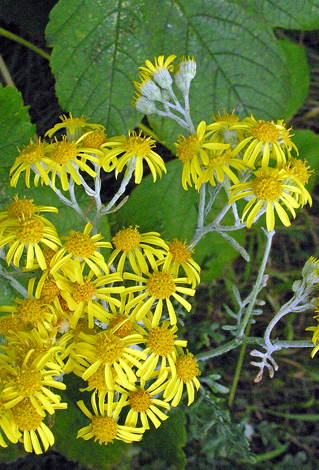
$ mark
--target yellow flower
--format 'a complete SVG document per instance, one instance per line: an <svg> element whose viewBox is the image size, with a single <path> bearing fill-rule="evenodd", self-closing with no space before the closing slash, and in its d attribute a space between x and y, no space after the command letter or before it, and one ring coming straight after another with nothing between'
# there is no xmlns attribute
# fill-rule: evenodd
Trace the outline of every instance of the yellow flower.
<svg viewBox="0 0 319 470"><path fill-rule="evenodd" d="M139 350L130 348L131 345L136 344L143 341L142 335L134 334L121 338L112 330L104 330L94 335L81 333L79 335L80 340L76 346L76 353L80 358L84 358L90 365L85 371L82 376L83 380L87 380L102 364L104 366L106 387L110 390L114 390L114 380L112 372L113 367L118 377L118 383L125 387L129 383L134 383L136 380L136 376L133 370L133 366L141 368L140 360L145 360L146 356L145 353Z"/></svg>
<svg viewBox="0 0 319 470"><path fill-rule="evenodd" d="M69 237L62 237L60 238L66 241L62 247L54 256L51 261L51 275L53 275L71 259L76 261L83 260L94 273L97 276L101 275L101 268L107 275L109 271L102 254L97 250L101 247L112 248L112 245L108 242L99 241L104 237L100 234L96 234L92 236L89 235L93 227L93 226L89 221L85 227L83 232L76 232L71 229Z"/></svg>
<svg viewBox="0 0 319 470"><path fill-rule="evenodd" d="M207 125L207 131L212 132L212 135L223 136L221 137L232 144L232 146L237 145L239 140L243 140L243 134L238 125L236 130L233 130L233 125L239 123L239 117L234 113L234 109L231 114L227 113L224 108L224 113L225 114L221 115L219 110L217 115L212 114L213 123Z"/></svg>
<svg viewBox="0 0 319 470"><path fill-rule="evenodd" d="M16 187L20 174L25 171L25 183L28 188L30 188L30 176L31 170L37 170L41 176L45 184L48 185L49 183L49 179L44 167L41 163L48 164L48 159L46 156L46 152L50 146L46 142L42 142L40 138L34 143L30 140L30 144L21 151L19 155L15 160L14 164L10 170L10 175L12 174L10 183L12 187ZM34 179L34 184L37 185L39 177L36 173Z"/></svg>
<svg viewBox="0 0 319 470"><path fill-rule="evenodd" d="M252 114L251 117L247 117L240 123L232 125L232 129L239 129L245 131L248 135L248 137L242 140L236 148L237 153L249 144L244 153L243 160L253 166L259 154L262 154L262 161L261 166L264 171L267 167L271 158L277 161L279 165L286 163L285 149L290 156L290 151L293 146L297 150L296 146L291 142L289 132L285 127L283 120L278 120L277 123L261 120L256 121Z"/></svg>
<svg viewBox="0 0 319 470"><path fill-rule="evenodd" d="M163 301L165 301L169 315L171 324L175 325L177 321L175 310L170 298L171 296L177 300L188 312L191 308L191 304L182 297L179 293L194 296L195 290L187 287L179 286L179 284L184 284L189 282L187 278L173 278L169 269L160 271L156 266L154 272L143 273L148 277L129 273L124 273L122 278L137 281L139 285L126 288L125 293L141 292L145 291L127 303L126 309L130 309L132 306L137 305L131 315L138 321L142 320L146 314L152 307L155 302L157 302L152 323L153 327L158 324L162 314L163 308Z"/></svg>
<svg viewBox="0 0 319 470"><path fill-rule="evenodd" d="M85 133L90 129L94 129L101 130L105 129L104 125L92 123L88 123L88 118L83 118L83 116L79 118L73 118L71 113L69 113L69 118L65 115L61 115L60 118L62 122L55 125L54 127L47 131L45 135L51 138L53 134L55 134L58 130L62 129L66 129L69 135L73 137L72 140L78 139L81 135Z"/></svg>
<svg viewBox="0 0 319 470"><path fill-rule="evenodd" d="M45 451L54 444L54 438L53 434L46 424L43 421L46 414L40 414L37 409L36 411L29 398L25 398L12 408L12 414L17 425L20 431L23 432L23 437L19 441L23 442L25 451L30 453L34 451L37 455L43 453L40 443L41 442ZM54 409L62 409L66 408L61 405L54 405Z"/></svg>
<svg viewBox="0 0 319 470"><path fill-rule="evenodd" d="M163 258L167 245L160 237L160 233L154 232L140 233L136 225L134 229L130 225L128 228L124 228L117 232L112 239L112 243L115 248L109 258L108 263L109 267L120 253L122 253L119 259L116 268L121 275L123 273L124 263L127 258L135 274L139 275L142 272L148 272L149 269L146 260L153 266L156 264L154 256L159 259Z"/></svg>
<svg viewBox="0 0 319 470"><path fill-rule="evenodd" d="M91 400L94 414L91 413L85 405L83 401L78 401L77 404L81 410L91 421L89 425L79 430L78 433L77 438L81 437L85 440L93 439L101 444L107 445L109 442L113 442L114 439L121 440L127 443L130 443L134 441L139 441L142 439L145 429L142 427L138 428L125 425L120 425L117 423L118 415L122 405L122 402L118 404L114 403L114 410L109 407L104 408L100 406L98 410L95 400Z"/></svg>
<svg viewBox="0 0 319 470"><path fill-rule="evenodd" d="M192 186L191 180L193 180L196 186L198 179L203 175L202 167L209 164L209 158L206 149L213 150L225 150L231 145L217 142L206 142L205 139L206 125L205 121L201 121L196 130L196 135L191 135L186 138L181 134L178 138L178 142L173 144L177 147L176 154L177 158L183 163L182 181L183 189L188 190L187 185Z"/></svg>
<svg viewBox="0 0 319 470"><path fill-rule="evenodd" d="M192 285L192 289L196 287L196 285L200 283L200 272L201 268L195 261L192 257L193 250L190 245L188 245L186 241L182 242L176 238L171 242L167 244L169 249L167 255L164 259L159 260L157 263L159 265L163 264L163 269L164 271L168 270L170 265L172 268L172 274L174 278L178 278L179 273L179 269L181 266L185 273L188 280Z"/></svg>
<svg viewBox="0 0 319 470"><path fill-rule="evenodd" d="M0 213L0 232L1 230L1 223L8 219L16 219L23 220L28 219L40 212L51 212L58 213L58 208L51 206L45 206L43 205L37 206L33 203L33 199L27 200L24 195L24 199L19 199L18 194L15 194L11 203L7 206L6 210Z"/></svg>
<svg viewBox="0 0 319 470"><path fill-rule="evenodd" d="M165 373L167 366L171 370L175 369L174 359L176 352L176 347L187 347L187 341L183 340L178 340L176 334L178 327L175 325L169 328L170 324L168 321L164 321L161 326L152 326L153 315L149 313L143 320L144 324L149 331L148 334L144 329L144 341L146 344L144 351L148 356L141 368L137 373L144 381L148 380L152 375L156 369L160 378ZM157 368L160 362L160 369ZM142 328L139 329L142 333Z"/></svg>
<svg viewBox="0 0 319 470"><path fill-rule="evenodd" d="M48 159L46 169L47 174L52 170L51 179L51 183L54 190L56 189L56 175L58 175L61 181L62 188L64 191L68 190L68 174L73 179L76 184L81 185L81 180L79 170L86 172L89 176L96 177L96 172L84 161L88 160L99 165L99 158L95 155L103 155L103 152L97 149L91 149L83 147L81 143L81 138L76 141L68 141L66 136L62 136L62 140L53 142L48 149Z"/></svg>
<svg viewBox="0 0 319 470"><path fill-rule="evenodd" d="M155 182L158 174L161 179L163 170L166 173L165 163L157 153L152 150L155 146L155 142L150 136L142 136L142 130L137 135L135 131L129 131L128 137L127 139L124 135L111 138L106 143L102 145L102 149L104 149L105 155L101 159L101 164L104 170L109 172L109 164L114 162L116 176L117 177L118 173L122 172L125 165L130 166L134 165L135 183L138 184L141 182L143 175L143 161L145 160L149 167L153 177L153 181Z"/></svg>
<svg viewBox="0 0 319 470"><path fill-rule="evenodd" d="M54 225L42 216L36 214L30 217L21 219L6 218L0 225L3 235L0 234L0 248L8 244L9 248L7 252L6 260L9 265L12 260L13 265L19 267L19 263L25 247L27 248L26 261L26 269L32 269L37 261L41 269L45 270L47 267L45 259L40 243L45 245L56 251L61 242L56 231Z"/></svg>
<svg viewBox="0 0 319 470"><path fill-rule="evenodd" d="M235 184L239 183L239 180L236 174L232 171L231 167L239 171L245 171L249 166L247 163L234 156L234 152L229 149L224 150L226 151L211 151L209 157L209 163L203 166L202 173L199 177L196 184L196 188L198 191L203 183L210 182L211 186L216 186L216 178L219 183L223 183L226 175L228 176L231 181Z"/></svg>
<svg viewBox="0 0 319 470"><path fill-rule="evenodd" d="M172 370L172 377L169 379L163 395L166 401L172 401L171 404L174 408L178 405L181 399L185 384L188 396L188 407L194 400L194 387L198 390L200 386L200 381L196 378L201 374L198 367L196 358L186 350L186 353L180 348L180 355L176 359L175 366L176 370L176 374Z"/></svg>
<svg viewBox="0 0 319 470"><path fill-rule="evenodd" d="M27 353L21 365L15 365L15 368L9 365L5 366L11 375L11 379L4 387L2 391L2 398L5 408L11 408L21 402L24 398L28 398L34 408L40 415L45 416L44 409L50 414L54 414L54 405L60 405L61 397L52 392L51 388L56 388L64 391L66 387L63 383L53 379L53 377L59 377L62 371L60 366L52 361L56 349L53 347L38 354L30 358L32 349Z"/></svg>
<svg viewBox="0 0 319 470"><path fill-rule="evenodd" d="M164 55L158 57L154 57L154 65L151 61L147 60L145 62L146 67L139 67L139 68L145 76L148 76L154 80L161 88L166 89L170 89L172 84L173 80L169 72L172 72L174 70L174 66L171 64L177 56L172 54L164 60Z"/></svg>
<svg viewBox="0 0 319 470"><path fill-rule="evenodd" d="M296 186L300 189L301 193L297 193L293 194L297 202L302 206L303 206L308 202L311 207L312 203L312 199L310 194L305 187L305 184L307 184L309 178L313 172L312 171L308 171L310 167L306 164L307 162L293 157L289 157L287 164L282 167L286 172L288 176L288 180L291 185Z"/></svg>
<svg viewBox="0 0 319 470"><path fill-rule="evenodd" d="M84 135L82 137L82 146L85 148L96 149L100 149L100 148L107 140L106 134L100 129L95 129L95 130L88 132Z"/></svg>
<svg viewBox="0 0 319 470"><path fill-rule="evenodd" d="M81 271L78 275L83 279L79 279L80 282L73 283L59 273L55 274L56 281L61 290L61 295L68 305L68 308L74 313L70 315L70 318L73 329L79 318L87 316L89 328L94 328L94 318L104 323L106 322L108 318L113 318L113 315L108 312L96 299L104 300L113 305L113 308L121 305L121 301L111 296L117 294L124 292L124 286L116 286L104 287L108 284L122 281L122 277L117 273L113 273L105 275L100 275L93 280L94 274L91 270L88 276L83 276Z"/></svg>
<svg viewBox="0 0 319 470"><path fill-rule="evenodd" d="M301 190L295 186L287 183L287 173L283 170L268 168L265 170L260 169L254 172L255 180L243 183L235 184L229 188L230 194L229 204L246 197L250 197L249 201L245 206L242 217L242 222L247 216L247 226L249 229L261 210L266 209L266 225L268 231L273 231L275 224L275 210L284 226L291 225L288 215L283 206L287 208L295 219L296 214L294 209L299 207L299 203L297 203L295 198L291 196L290 192L300 194Z"/></svg>
<svg viewBox="0 0 319 470"><path fill-rule="evenodd" d="M148 419L154 424L156 429L160 426L162 421L166 420L169 416L164 413L158 408L159 406L169 410L170 406L165 402L156 397L162 389L161 386L166 379L167 373L159 378L146 389L144 386L131 386L128 392L121 390L122 396L128 399L130 410L127 415L124 425L135 428L139 418L143 427L146 430L150 428Z"/></svg>

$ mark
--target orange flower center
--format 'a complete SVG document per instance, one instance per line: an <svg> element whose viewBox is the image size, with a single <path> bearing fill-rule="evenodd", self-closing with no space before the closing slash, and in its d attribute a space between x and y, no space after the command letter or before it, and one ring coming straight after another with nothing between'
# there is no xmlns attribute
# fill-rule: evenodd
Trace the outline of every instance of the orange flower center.
<svg viewBox="0 0 319 470"><path fill-rule="evenodd" d="M199 143L198 139L196 135L191 135L186 138L182 135L181 134L178 138L178 143L173 144L177 147L176 155L181 162L185 163L192 159L199 149Z"/></svg>
<svg viewBox="0 0 319 470"><path fill-rule="evenodd" d="M89 387L95 390L108 392L108 389L105 382L105 367L104 365L100 365L98 369L87 379ZM113 368L111 369L112 373L113 381L114 382L117 375L115 369Z"/></svg>
<svg viewBox="0 0 319 470"><path fill-rule="evenodd" d="M40 216L35 218L23 220L19 225L15 231L16 238L22 243L26 244L39 243L43 237L44 227Z"/></svg>
<svg viewBox="0 0 319 470"><path fill-rule="evenodd" d="M156 327L155 329L151 330L148 337L149 345L154 353L160 356L164 356L165 357L172 353L174 349L174 339L177 336L173 334L171 330L163 327Z"/></svg>
<svg viewBox="0 0 319 470"><path fill-rule="evenodd" d="M41 379L36 369L31 367L23 367L17 375L15 380L15 384L20 395L25 397L36 394L40 390L41 386Z"/></svg>
<svg viewBox="0 0 319 470"><path fill-rule="evenodd" d="M42 301L35 299L23 299L17 307L17 313L22 324L25 325L29 324L36 325L38 321L43 323L44 317L44 311L42 307L43 303Z"/></svg>
<svg viewBox="0 0 319 470"><path fill-rule="evenodd" d="M49 304L53 302L55 298L59 295L60 290L55 282L48 280L46 280L43 285L41 292L40 299L45 303Z"/></svg>
<svg viewBox="0 0 319 470"><path fill-rule="evenodd" d="M40 140L36 143L34 143L30 144L22 150L18 158L19 158L25 163L33 163L37 162L43 158L45 157L44 150L44 142L43 144Z"/></svg>
<svg viewBox="0 0 319 470"><path fill-rule="evenodd" d="M73 141L69 142L64 139L56 144L56 146L50 156L50 158L54 161L58 163L67 163L67 162L72 160L76 157L78 152L76 144Z"/></svg>
<svg viewBox="0 0 319 470"><path fill-rule="evenodd" d="M113 318L110 323L109 326L110 330L111 329L115 327L117 325L125 320L127 320L115 331L114 335L115 334L121 338L123 338L131 334L131 333L133 326L132 322L131 322L125 314L120 314Z"/></svg>
<svg viewBox="0 0 319 470"><path fill-rule="evenodd" d="M103 364L111 364L117 361L121 357L124 350L124 347L120 337L111 333L101 332L95 346L96 348L96 352L98 359L102 361Z"/></svg>
<svg viewBox="0 0 319 470"><path fill-rule="evenodd" d="M98 148L107 141L106 134L101 130L97 129L93 131L88 133L82 140L82 146L85 148Z"/></svg>
<svg viewBox="0 0 319 470"><path fill-rule="evenodd" d="M146 285L149 295L157 298L158 299L166 299L170 297L176 291L176 287L174 282L170 274L165 272L153 272L150 276L146 283Z"/></svg>
<svg viewBox="0 0 319 470"><path fill-rule="evenodd" d="M74 232L69 238L65 244L65 247L69 253L70 253L81 258L87 258L93 254L96 250L96 246L94 240L91 239L89 235L79 232Z"/></svg>
<svg viewBox="0 0 319 470"><path fill-rule="evenodd" d="M83 284L77 284L75 287L73 294L73 299L78 303L82 301L87 301L93 298L95 291L95 287L91 281L90 280L86 280Z"/></svg>
<svg viewBox="0 0 319 470"><path fill-rule="evenodd" d="M278 141L278 140L280 133L280 129L278 129L274 123L270 122L266 122L262 120L259 120L252 130L252 135L261 141L266 142L273 142Z"/></svg>
<svg viewBox="0 0 319 470"><path fill-rule="evenodd" d="M151 399L149 392L143 390L139 390L135 392L133 392L130 396L130 405L133 410L139 412L144 412L148 410L152 402Z"/></svg>
<svg viewBox="0 0 319 470"><path fill-rule="evenodd" d="M115 247L125 252L127 252L138 246L141 240L141 236L139 232L135 226L134 230L131 226L127 228L124 228L115 234L116 235L112 238L112 242Z"/></svg>
<svg viewBox="0 0 319 470"><path fill-rule="evenodd" d="M99 440L99 444L106 444L113 441L117 434L117 424L112 417L92 416L92 425L91 423L92 432L95 438L95 441Z"/></svg>
<svg viewBox="0 0 319 470"><path fill-rule="evenodd" d="M282 192L282 185L277 178L269 175L259 175L254 181L252 185L253 193L260 199L266 201L272 201L276 200L281 196Z"/></svg>
<svg viewBox="0 0 319 470"><path fill-rule="evenodd" d="M195 377L200 375L201 374L197 364L197 360L193 356L193 354L189 353L189 354L181 356L177 359L176 364L176 369L178 377L185 383L189 382Z"/></svg>
<svg viewBox="0 0 319 470"><path fill-rule="evenodd" d="M25 398L20 402L12 408L13 417L18 427L21 431L28 431L37 430L43 421L43 417L39 415L39 414L36 410L32 404L29 399Z"/></svg>
<svg viewBox="0 0 319 470"><path fill-rule="evenodd" d="M184 243L179 240L175 238L172 242L168 244L169 248L169 252L172 254L173 260L181 263L186 262L187 262L189 258L190 258L193 251L189 247L186 242L186 240Z"/></svg>
<svg viewBox="0 0 319 470"><path fill-rule="evenodd" d="M124 144L125 152L132 154L136 156L140 156L142 157L149 154L151 151L151 149L155 147L155 141L149 137L141 137L141 130L138 136L134 130L128 138L124 138L125 140Z"/></svg>
<svg viewBox="0 0 319 470"><path fill-rule="evenodd" d="M7 206L8 217L15 218L30 218L34 215L36 207L33 203L33 200L22 199L18 199L17 195L14 196L14 201Z"/></svg>

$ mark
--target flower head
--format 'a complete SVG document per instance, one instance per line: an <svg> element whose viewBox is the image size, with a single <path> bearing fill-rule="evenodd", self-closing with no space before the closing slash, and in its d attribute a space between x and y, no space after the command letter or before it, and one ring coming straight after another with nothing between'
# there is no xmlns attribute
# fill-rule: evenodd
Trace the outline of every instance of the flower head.
<svg viewBox="0 0 319 470"><path fill-rule="evenodd" d="M122 253L117 263L117 270L120 274L123 272L125 260L128 259L132 269L138 275L149 270L146 260L148 260L151 265L155 265L155 257L159 259L163 258L168 245L160 237L160 233L154 232L140 233L137 226L134 228L130 226L117 232L112 239L112 243L115 248L111 254L108 261L109 266L113 263L120 253Z"/></svg>
<svg viewBox="0 0 319 470"><path fill-rule="evenodd" d="M155 142L150 136L143 136L141 130L138 135L135 131L129 132L128 139L123 135L109 139L102 147L105 152L105 154L101 161L102 166L108 171L108 165L116 159L115 168L115 174L122 172L125 165L134 168L135 178L135 183L138 184L141 182L143 175L143 161L145 160L149 167L153 177L153 181L156 181L157 175L162 176L162 171L166 172L165 164L160 156L152 150L155 146Z"/></svg>
<svg viewBox="0 0 319 470"><path fill-rule="evenodd" d="M151 61L147 60L145 62L146 67L139 67L140 70L147 76L153 79L161 88L166 89L170 89L172 84L173 80L169 72L171 72L175 69L172 63L177 56L173 54L164 59L164 55L158 57L158 58L154 57L154 65Z"/></svg>
<svg viewBox="0 0 319 470"><path fill-rule="evenodd" d="M309 171L309 167L306 162L294 157L290 157L285 165L281 166L286 171L288 178L289 184L297 186L300 189L301 193L294 193L293 195L300 204L302 207L308 202L311 207L312 203L312 199L310 194L305 187L308 182L308 180L312 173L312 171Z"/></svg>
<svg viewBox="0 0 319 470"><path fill-rule="evenodd" d="M250 197L249 201L245 206L242 217L242 222L247 216L247 227L250 228L253 222L257 217L258 213L262 210L266 210L266 225L268 231L273 231L275 224L275 211L276 211L282 223L286 226L291 225L288 215L283 206L285 206L294 218L296 215L295 210L299 205L296 200L290 193L301 193L300 189L287 183L287 173L283 170L268 168L265 170L260 169L252 173L256 179L243 183L239 183L232 186L229 189L231 193L230 195L229 204L245 197Z"/></svg>
<svg viewBox="0 0 319 470"><path fill-rule="evenodd" d="M190 58L188 55L188 58L182 56L174 74L174 78L176 85L179 89L185 96L189 91L190 83L196 75L196 63L194 57Z"/></svg>
<svg viewBox="0 0 319 470"><path fill-rule="evenodd" d="M68 136L71 140L75 140L79 138L83 134L91 129L104 130L105 128L102 124L88 123L88 118L78 117L73 118L71 113L69 113L69 118L65 115L61 115L60 118L62 122L58 123L54 127L47 131L45 135L51 138L53 134L55 134L58 130L62 129L66 129Z"/></svg>
<svg viewBox="0 0 319 470"><path fill-rule="evenodd" d="M10 182L11 186L16 187L20 174L25 171L25 183L28 188L30 188L30 177L31 169L36 173L37 171L42 178L45 184L49 185L49 179L47 174L43 165L47 163L48 160L46 156L46 153L50 145L43 141L39 138L35 143L32 142L21 151L10 170L11 180ZM36 186L39 178L35 173L34 182Z"/></svg>
<svg viewBox="0 0 319 470"><path fill-rule="evenodd" d="M201 373L198 367L196 358L186 350L186 354L181 348L180 353L177 357L175 362L176 374L172 373L172 375L168 382L163 395L166 401L172 401L171 404L174 407L178 405L181 399L185 384L188 396L188 407L194 400L194 387L198 390L200 383L197 378Z"/></svg>

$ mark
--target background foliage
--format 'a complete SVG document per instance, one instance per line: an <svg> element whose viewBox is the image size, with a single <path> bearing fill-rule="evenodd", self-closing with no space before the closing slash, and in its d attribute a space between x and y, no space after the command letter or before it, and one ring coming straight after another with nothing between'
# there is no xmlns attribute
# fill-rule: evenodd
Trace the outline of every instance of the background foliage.
<svg viewBox="0 0 319 470"><path fill-rule="evenodd" d="M61 111L85 116L106 126L108 135L121 134L138 125L143 118L130 104L139 67L145 60L161 54L194 55L199 70L191 88L191 110L195 124L224 108L229 112L233 109L242 117L253 112L256 118L285 120L317 130L315 110L319 101L315 71L306 109L304 104L310 81L309 62L314 72L319 63L315 55L298 43L303 34L295 31L319 29L319 2L290 1L216 0L156 0L147 2L139 0L61 0L57 2L42 2L43 14L39 15L39 2L0 0L0 25L44 47L51 55L50 65L54 76L56 97L53 92L53 80L44 59L5 39L0 44L0 50L23 97L13 88L0 86L0 203L5 204L15 191L8 186L8 170L16 155L16 148L28 144L36 128L40 135L57 122ZM142 443L134 447L115 444L106 448L65 438L71 427L79 427L82 418L75 406L69 405L69 412L57 414L54 432L57 436L56 449L81 464L103 469L183 469L270 468L278 470L302 466L305 470L319 467L315 441L319 431L316 383L318 379L315 363L310 362L309 352L279 357L280 371L271 384L267 378L258 386L252 385L253 373L248 363L243 372L231 420L224 397L227 389L217 382L216 370L222 373L221 383L230 387L238 352L234 353L203 366L202 395L193 407L176 411L158 430L146 435ZM225 337L220 328L226 321L222 303L232 299L228 281L235 281L239 288L246 289L260 257L262 246L257 230L250 233L246 245L255 262L248 267L240 260L234 261L237 253L219 237L209 234L196 249L196 260L204 266L203 279L205 283L198 291L193 313L184 320L191 351L195 353L220 345ZM195 225L196 191L184 192L180 184L180 162L172 161L168 163L168 174L153 186L148 177L133 191L129 201L111 221L114 229L124 224L137 224L144 230L159 230L164 237L189 238ZM273 278L267 295L269 314L281 303L306 258L318 254L316 203L308 213L304 209L297 222L290 230L280 229L269 273ZM301 156L317 171L319 162L318 137L310 130L297 130L295 138ZM161 142L170 150L181 129L166 120L150 115L148 123ZM288 339L304 337L303 329L311 324L304 318L290 319L280 333ZM62 218L54 220L61 235L80 222L63 207ZM22 450L12 447L0 450L0 470ZM33 189L23 193L39 202L39 197L56 205L55 195L49 190L40 193ZM3 285L5 295L0 302L5 303L14 296L8 285ZM105 179L105 199L117 185ZM67 394L75 393L76 387L70 382ZM164 159L171 160L169 152L163 148ZM22 182L17 191L22 194ZM102 230L108 234L108 224ZM287 273L281 271L286 264Z"/></svg>

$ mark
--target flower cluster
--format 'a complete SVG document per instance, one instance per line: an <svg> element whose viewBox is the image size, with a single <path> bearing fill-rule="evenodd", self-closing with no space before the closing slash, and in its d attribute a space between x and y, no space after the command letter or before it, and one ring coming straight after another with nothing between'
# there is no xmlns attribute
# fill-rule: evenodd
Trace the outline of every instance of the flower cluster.
<svg viewBox="0 0 319 470"><path fill-rule="evenodd" d="M272 121L256 120L252 115L241 120L234 112L212 115L212 123L200 122L195 131L189 118L188 96L190 83L196 74L196 63L194 59L182 57L174 72L173 62L176 56L170 55L165 61L163 56L154 59L154 64L149 61L145 61L146 67L140 67L140 82L135 82L137 97L134 104L137 109L147 114L155 113L161 116L171 117L188 130L189 136L180 135L176 144L176 155L183 165L182 184L185 190L193 183L198 191L204 183L208 183L213 186L223 185L229 195L229 205L243 198L247 201L242 213L242 221L249 227L265 212L267 231L273 231L275 224L275 213L286 227L290 225L290 215L295 219L296 214L295 210L307 203L312 204L311 196L305 187L311 173L306 163L291 154L294 150L298 156L298 149L291 139L290 129L287 129L283 120ZM185 110L180 104L172 88L174 81L185 101ZM183 115L183 120L171 111L178 112ZM157 107L160 103L165 111Z"/></svg>
<svg viewBox="0 0 319 470"><path fill-rule="evenodd" d="M32 200L15 198L0 215L1 246L7 248L6 259L18 266L21 259L25 259L28 270L41 268L42 274L29 280L26 299L15 299L12 305L0 306L0 332L5 341L1 349L1 392L0 396L2 411L0 425L4 435L0 434L0 446L7 446L5 438L14 443L23 442L26 452L41 453L54 443L54 436L45 422L47 416L67 407L55 389L64 390L63 375L71 373L82 378L86 383L82 393L91 393L92 411L81 400L77 404L89 420L88 425L78 431L78 437L97 440L101 445L118 439L128 442L139 441L152 422L156 428L169 417L168 410L180 402L184 390L188 394L188 405L194 401L194 394L199 385L197 377L200 373L196 359L187 349L187 341L178 338L178 308L190 311L191 305L185 297L194 295L199 280L200 268L192 257L192 248L186 243L176 239L167 244L157 232L141 233L137 227L121 228L108 243L100 233L92 234L92 225L89 221L82 232L71 230L67 236L59 237L51 223L43 222L41 212L56 212L55 208L47 206L35 206ZM29 220L40 220L45 234L41 238L30 224L27 240L20 237L21 226ZM48 226L51 230L50 239L45 230Z"/></svg>

